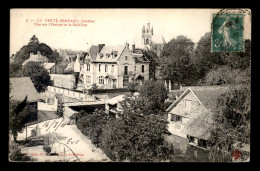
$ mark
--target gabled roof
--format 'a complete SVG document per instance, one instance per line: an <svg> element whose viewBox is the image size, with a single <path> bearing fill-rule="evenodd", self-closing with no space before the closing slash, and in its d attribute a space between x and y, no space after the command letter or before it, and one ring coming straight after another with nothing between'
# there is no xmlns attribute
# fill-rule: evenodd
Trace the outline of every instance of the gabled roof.
<svg viewBox="0 0 260 171"><path fill-rule="evenodd" d="M203 89L199 89L201 88L195 89L193 88L192 90L197 97L205 107L206 109L214 111L216 108L217 101L221 94L225 93L228 89L228 87L208 87Z"/></svg>
<svg viewBox="0 0 260 171"><path fill-rule="evenodd" d="M226 93L224 92L228 90L228 87L218 86L199 86L195 87L196 86L188 88L181 94L181 95L166 111L168 112L174 108L189 92L191 92L203 107L208 110L212 110L211 111L216 109L217 100L220 96L221 94Z"/></svg>
<svg viewBox="0 0 260 171"><path fill-rule="evenodd" d="M120 45L116 46L105 46L102 48L95 61L98 62L116 62L120 57L122 53L126 46L127 45ZM117 52L117 56L113 58L112 57L112 52L113 52L115 51ZM110 58L109 56L107 59L106 54L110 54ZM103 57L101 58L100 59L100 54L103 54Z"/></svg>
<svg viewBox="0 0 260 171"><path fill-rule="evenodd" d="M10 96L11 96L13 100L22 101L27 95L27 100L30 102L35 102L39 100L40 100L40 98L30 78L31 77L21 77L17 78L10 78L11 88Z"/></svg>
<svg viewBox="0 0 260 171"><path fill-rule="evenodd" d="M71 61L66 67L64 70L65 71L74 71L74 61Z"/></svg>
<svg viewBox="0 0 260 171"><path fill-rule="evenodd" d="M50 69L56 64L54 63L44 63L43 65L45 69L49 70Z"/></svg>

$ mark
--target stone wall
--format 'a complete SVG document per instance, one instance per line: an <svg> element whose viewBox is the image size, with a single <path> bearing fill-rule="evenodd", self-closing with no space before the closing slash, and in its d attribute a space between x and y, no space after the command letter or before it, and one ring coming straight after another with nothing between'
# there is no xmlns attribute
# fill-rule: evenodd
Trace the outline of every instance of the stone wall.
<svg viewBox="0 0 260 171"><path fill-rule="evenodd" d="M76 80L75 75L71 74L50 74L51 78L52 82L53 80L53 85L57 87L60 87L70 89L74 89L76 86Z"/></svg>

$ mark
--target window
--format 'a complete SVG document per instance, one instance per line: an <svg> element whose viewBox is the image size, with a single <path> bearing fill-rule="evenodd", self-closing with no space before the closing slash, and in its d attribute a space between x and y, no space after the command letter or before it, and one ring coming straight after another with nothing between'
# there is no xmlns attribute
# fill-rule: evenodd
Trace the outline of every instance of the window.
<svg viewBox="0 0 260 171"><path fill-rule="evenodd" d="M179 122L177 121L182 122L182 117L177 115L172 114L171 117L171 121L172 121Z"/></svg>
<svg viewBox="0 0 260 171"><path fill-rule="evenodd" d="M176 114L176 120L174 121L178 122L178 121L182 122L182 120L181 116L177 116Z"/></svg>
<svg viewBox="0 0 260 171"><path fill-rule="evenodd" d="M175 115L172 114L171 117L171 121L175 121Z"/></svg>
<svg viewBox="0 0 260 171"><path fill-rule="evenodd" d="M103 56L102 52L100 55L100 58L104 57Z"/></svg>
<svg viewBox="0 0 260 171"><path fill-rule="evenodd" d="M99 73L101 70L101 64L99 64Z"/></svg>
<svg viewBox="0 0 260 171"><path fill-rule="evenodd" d="M142 73L144 73L144 65L142 65Z"/></svg>
<svg viewBox="0 0 260 171"><path fill-rule="evenodd" d="M136 65L135 67L135 72L136 70Z"/></svg>
<svg viewBox="0 0 260 171"><path fill-rule="evenodd" d="M108 68L107 64L106 66L105 64L105 72L107 72Z"/></svg>
<svg viewBox="0 0 260 171"><path fill-rule="evenodd" d="M87 64L87 71L90 71L90 64Z"/></svg>
<svg viewBox="0 0 260 171"><path fill-rule="evenodd" d="M146 44L149 44L149 39L146 39Z"/></svg>
<svg viewBox="0 0 260 171"><path fill-rule="evenodd" d="M124 75L123 78L123 86L127 86L129 82L129 76L128 75Z"/></svg>
<svg viewBox="0 0 260 171"><path fill-rule="evenodd" d="M91 76L86 76L86 81L87 83L91 83Z"/></svg>
<svg viewBox="0 0 260 171"><path fill-rule="evenodd" d="M125 66L124 69L124 75L128 75L128 66Z"/></svg>
<svg viewBox="0 0 260 171"><path fill-rule="evenodd" d="M112 65L111 69L111 73L114 73L114 65Z"/></svg>
<svg viewBox="0 0 260 171"><path fill-rule="evenodd" d="M104 79L101 75L99 78L99 84L104 84Z"/></svg>
<svg viewBox="0 0 260 171"><path fill-rule="evenodd" d="M127 56L125 56L125 60L127 60Z"/></svg>

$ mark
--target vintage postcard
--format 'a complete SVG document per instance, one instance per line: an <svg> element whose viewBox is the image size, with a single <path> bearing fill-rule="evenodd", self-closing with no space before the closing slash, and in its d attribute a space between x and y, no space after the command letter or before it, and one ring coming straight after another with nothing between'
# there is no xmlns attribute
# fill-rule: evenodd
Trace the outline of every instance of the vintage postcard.
<svg viewBox="0 0 260 171"><path fill-rule="evenodd" d="M9 151L8 158L10 162L250 162L251 92L251 9L245 9L98 9L15 9L10 9L10 45L9 115Z"/></svg>

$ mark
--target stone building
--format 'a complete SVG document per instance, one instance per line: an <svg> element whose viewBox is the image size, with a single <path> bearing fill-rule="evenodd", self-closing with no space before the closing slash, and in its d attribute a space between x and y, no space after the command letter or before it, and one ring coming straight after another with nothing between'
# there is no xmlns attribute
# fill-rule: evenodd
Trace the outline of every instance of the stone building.
<svg viewBox="0 0 260 171"><path fill-rule="evenodd" d="M218 97L223 93L228 90L227 87L215 86L199 86L187 88L173 104L166 110L168 113L168 119L169 123L168 127L169 131L174 135L184 138L188 140L190 145L196 146L198 147L207 148L207 142L210 137L210 129L212 128L213 120L213 114L216 109L216 105Z"/></svg>
<svg viewBox="0 0 260 171"><path fill-rule="evenodd" d="M143 47L142 48L153 50L159 57L160 55L160 54L162 50L166 43L166 42L163 36L161 35L154 35L153 28L153 26L150 26L150 21L145 28L145 26L143 26L142 31L141 43Z"/></svg>
<svg viewBox="0 0 260 171"><path fill-rule="evenodd" d="M104 44L99 44L98 46L92 45L85 55L85 58L83 62L83 66L81 68L79 76L85 88L87 89L91 88L94 83L101 89L105 89L126 88L129 82L141 82L145 80L149 80L149 60L145 57L143 53L136 53L135 49L135 45L132 45L132 50L129 49L129 44L125 43L127 44L116 46L107 46Z"/></svg>
<svg viewBox="0 0 260 171"><path fill-rule="evenodd" d="M41 55L41 52L39 51L38 50L37 54L35 54L32 52L30 53L30 57L22 63L22 66L26 65L27 63L31 61L33 62L37 62L42 64L44 63L48 63L49 61L49 59L45 56Z"/></svg>

